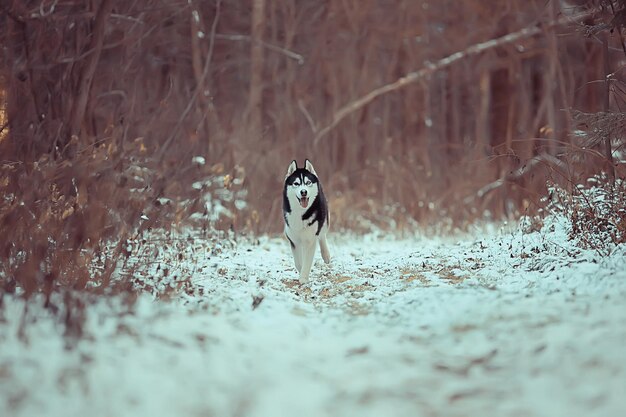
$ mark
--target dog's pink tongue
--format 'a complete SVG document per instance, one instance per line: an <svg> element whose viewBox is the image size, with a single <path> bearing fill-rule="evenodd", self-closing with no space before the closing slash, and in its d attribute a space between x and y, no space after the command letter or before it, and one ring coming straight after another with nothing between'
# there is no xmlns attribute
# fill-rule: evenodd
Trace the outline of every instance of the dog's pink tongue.
<svg viewBox="0 0 626 417"><path fill-rule="evenodd" d="M300 203L303 208L306 208L308 203L308 198L304 197L305 198L300 199Z"/></svg>

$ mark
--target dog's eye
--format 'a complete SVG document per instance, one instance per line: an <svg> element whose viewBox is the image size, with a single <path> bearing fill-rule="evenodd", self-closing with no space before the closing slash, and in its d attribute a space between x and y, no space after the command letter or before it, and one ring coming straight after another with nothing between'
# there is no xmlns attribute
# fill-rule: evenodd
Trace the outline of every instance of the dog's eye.
<svg viewBox="0 0 626 417"><path fill-rule="evenodd" d="M311 181L307 181L306 180L305 185L309 186L313 183Z"/></svg>
<svg viewBox="0 0 626 417"><path fill-rule="evenodd" d="M294 186L298 187L299 185L300 187L300 183L298 182L294 182L293 185Z"/></svg>

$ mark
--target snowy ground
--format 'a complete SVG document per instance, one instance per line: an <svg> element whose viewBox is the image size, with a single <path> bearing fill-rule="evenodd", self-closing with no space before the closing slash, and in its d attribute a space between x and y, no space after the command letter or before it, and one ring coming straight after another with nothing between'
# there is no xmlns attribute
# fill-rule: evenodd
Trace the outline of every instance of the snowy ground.
<svg viewBox="0 0 626 417"><path fill-rule="evenodd" d="M565 239L565 230L557 224L529 235L512 228L451 238L420 237L400 240L330 235L332 266L323 265L318 253L310 286L299 286L287 244L281 239L261 239L257 244L243 243L220 252L196 242L188 244L189 261L167 271L166 283L185 289L171 301L154 301L154 296L142 296L131 313L113 301L100 301L89 309L86 334L77 345L68 348L60 326L41 309L30 307L24 336L17 338L23 307L20 302L5 297L4 323L0 323L0 416L430 416L621 416L626 409L626 248L622 246L606 257L576 248ZM155 275L164 269L158 254L154 255ZM154 294L161 294L163 283L155 285Z"/></svg>

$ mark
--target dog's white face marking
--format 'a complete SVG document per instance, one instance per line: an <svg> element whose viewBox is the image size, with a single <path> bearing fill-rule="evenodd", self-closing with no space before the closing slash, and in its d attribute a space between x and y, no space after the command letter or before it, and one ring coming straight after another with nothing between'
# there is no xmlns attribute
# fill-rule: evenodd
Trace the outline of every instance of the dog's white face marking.
<svg viewBox="0 0 626 417"><path fill-rule="evenodd" d="M318 195L318 184L306 175L302 175L296 178L290 186L288 191L290 195L290 201L295 197L299 206L304 209L308 208Z"/></svg>
<svg viewBox="0 0 626 417"><path fill-rule="evenodd" d="M304 210L308 209L315 200L319 193L319 185L317 176L313 167L310 161L306 160L304 168L298 169L295 159L289 166L285 178L287 197L289 201L289 205L292 209L299 207Z"/></svg>

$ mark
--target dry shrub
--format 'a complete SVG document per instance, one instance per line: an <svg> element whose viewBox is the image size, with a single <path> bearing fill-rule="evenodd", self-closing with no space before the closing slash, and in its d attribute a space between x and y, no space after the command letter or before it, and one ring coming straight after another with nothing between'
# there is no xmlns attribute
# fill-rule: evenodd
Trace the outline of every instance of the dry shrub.
<svg viewBox="0 0 626 417"><path fill-rule="evenodd" d="M626 243L626 181L622 179L617 179L614 186L609 185L606 174L600 174L589 179L586 184L575 187L571 192L553 184L549 185L549 196L544 199L548 213L563 215L569 219L571 226L569 237L582 247L595 250L602 254L609 254L615 246Z"/></svg>
<svg viewBox="0 0 626 417"><path fill-rule="evenodd" d="M0 167L0 235L4 238L0 242L0 299L6 292L28 298L38 294L43 294L45 306L58 314L65 324L68 336L80 336L89 295L122 295L129 301L135 300L132 293L141 288L134 277L145 265L128 262L134 250L165 244L151 240L150 231L155 230L168 233L186 227L196 228L204 239L218 238L216 228L226 228L236 220L236 214L246 200L237 171L227 173L221 165L209 166L200 158L188 164L188 169L173 172L159 166L153 157L147 156L141 141L134 142L125 149L116 149L112 140L102 140L96 145L76 149L75 156L56 159L47 154L32 163L3 163Z"/></svg>

